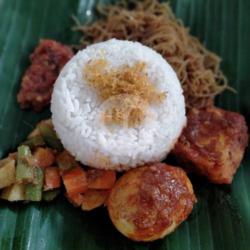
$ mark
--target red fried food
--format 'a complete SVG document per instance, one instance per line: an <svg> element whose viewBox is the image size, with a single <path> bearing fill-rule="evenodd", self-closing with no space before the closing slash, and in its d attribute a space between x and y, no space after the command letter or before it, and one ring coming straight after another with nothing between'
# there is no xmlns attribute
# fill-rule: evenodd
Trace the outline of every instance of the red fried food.
<svg viewBox="0 0 250 250"><path fill-rule="evenodd" d="M244 117L238 113L226 111L215 107L208 107L210 108L192 109L188 114L188 123L177 143L172 153L185 165L191 169L207 177L211 182L221 184L230 184L236 171L238 168L243 157L244 151L248 142L248 137L247 126Z"/></svg>
<svg viewBox="0 0 250 250"><path fill-rule="evenodd" d="M21 84L21 88L18 94L17 99L19 104L21 108L31 108L37 111L41 111L45 106L49 105L52 91L55 81L58 76L61 69L69 60L73 56L73 52L70 47L61 44L61 43L51 40L41 40L38 46L30 57L31 64L23 76Z"/></svg>
<svg viewBox="0 0 250 250"><path fill-rule="evenodd" d="M183 170L177 167L173 167L163 163L157 163L153 165L141 167L127 172L118 180L112 189L107 203L110 217L113 223L120 232L129 238L138 241L152 241L161 238L175 230L176 227L187 218L191 211L196 200L191 183Z"/></svg>

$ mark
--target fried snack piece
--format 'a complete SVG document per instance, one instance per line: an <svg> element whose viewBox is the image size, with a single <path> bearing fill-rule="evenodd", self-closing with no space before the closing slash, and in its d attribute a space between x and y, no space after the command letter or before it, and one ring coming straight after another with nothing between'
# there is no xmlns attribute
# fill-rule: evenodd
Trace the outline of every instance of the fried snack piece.
<svg viewBox="0 0 250 250"><path fill-rule="evenodd" d="M111 191L107 204L110 217L114 225L122 234L131 239L137 241L151 241L162 238L176 229L177 226L187 218L191 211L196 200L191 183L183 170L177 167L173 167L162 163L157 163L153 165L146 166L131 170L126 173L120 178Z"/></svg>
<svg viewBox="0 0 250 250"><path fill-rule="evenodd" d="M38 46L30 57L31 64L23 76L21 84L21 88L18 94L17 99L19 104L21 108L31 108L36 111L40 111L46 106L50 103L51 95L54 83L59 74L59 73L62 68L69 60L73 56L73 52L70 47L64 45L55 41L51 40L41 40Z"/></svg>
<svg viewBox="0 0 250 250"><path fill-rule="evenodd" d="M188 114L188 121L187 125L175 146L174 150L172 152L185 166L198 173L207 177L211 182L219 184L229 184L232 182L233 176L238 168L243 157L244 151L248 142L248 137L247 126L244 117L237 113L227 111L214 107L207 107L209 108L195 109L190 110Z"/></svg>

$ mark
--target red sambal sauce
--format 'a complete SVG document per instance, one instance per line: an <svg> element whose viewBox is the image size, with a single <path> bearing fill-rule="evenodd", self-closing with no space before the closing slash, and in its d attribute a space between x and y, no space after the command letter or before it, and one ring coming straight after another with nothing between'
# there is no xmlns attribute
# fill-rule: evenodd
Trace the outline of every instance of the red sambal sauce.
<svg viewBox="0 0 250 250"><path fill-rule="evenodd" d="M19 104L21 108L31 108L36 111L41 111L45 106L49 105L54 84L62 68L70 59L73 55L73 52L71 48L67 46L53 40L41 40L38 46L35 50L30 57L31 64L26 71L22 79L21 88L18 94L17 99Z"/></svg>

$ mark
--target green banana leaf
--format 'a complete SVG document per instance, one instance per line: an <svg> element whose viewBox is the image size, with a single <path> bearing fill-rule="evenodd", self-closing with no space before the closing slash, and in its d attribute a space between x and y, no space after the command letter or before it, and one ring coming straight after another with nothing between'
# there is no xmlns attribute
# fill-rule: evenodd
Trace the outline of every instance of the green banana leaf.
<svg viewBox="0 0 250 250"><path fill-rule="evenodd" d="M205 181L193 180L195 188L199 201L189 218L173 233L164 239L151 243L136 243L127 239L117 232L110 222L106 209L102 208L92 212L84 212L71 206L62 196L51 203L10 203L0 200L0 250L12 249L47 250L76 250L80 249L89 250L107 249L148 250L164 249L173 250L211 250L250 249L250 158L248 152L231 186L218 186L209 184ZM89 22L94 18L93 9L96 3L106 3L110 1L78 0L0 0L0 157L4 156L10 151L14 150L38 121L50 116L49 109L39 114L29 111L20 111L16 101L16 96L22 75L29 63L28 57L38 42L39 38L52 38L68 44L77 42L77 36L71 32L70 28L73 24L70 15L76 15L83 21ZM173 0L171 4L175 13L186 25L190 27L191 33L199 37L209 49L219 54L223 59L222 67L231 84L237 91L237 95L230 93L223 94L217 101L218 105L227 109L238 111L244 114L249 122L250 104L250 18L250 0Z"/></svg>

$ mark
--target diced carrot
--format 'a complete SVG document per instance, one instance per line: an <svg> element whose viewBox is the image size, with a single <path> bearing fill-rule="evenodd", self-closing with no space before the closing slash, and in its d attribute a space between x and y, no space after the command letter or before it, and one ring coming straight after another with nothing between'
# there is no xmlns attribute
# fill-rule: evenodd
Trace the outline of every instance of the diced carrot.
<svg viewBox="0 0 250 250"><path fill-rule="evenodd" d="M49 190L53 189L58 188L61 186L61 179L58 167L48 167L46 168L45 169L45 175L44 186L44 190Z"/></svg>
<svg viewBox="0 0 250 250"><path fill-rule="evenodd" d="M38 167L45 168L51 166L55 161L55 156L52 150L51 149L39 147L39 149L38 147L34 153L34 159L35 163Z"/></svg>
<svg viewBox="0 0 250 250"><path fill-rule="evenodd" d="M87 190L88 186L87 183L87 179L85 171L79 166L76 167L67 171L62 174L63 182L65 186L66 190L70 197L71 196L79 193L83 193Z"/></svg>
<svg viewBox="0 0 250 250"><path fill-rule="evenodd" d="M105 204L105 202L107 199L109 194L109 190L94 190L88 189L83 195L83 199L81 205L82 210L89 211L101 206Z"/></svg>
<svg viewBox="0 0 250 250"><path fill-rule="evenodd" d="M107 170L106 170L91 169L87 171L88 188L91 189L108 189L112 188L116 180L116 175L115 171Z"/></svg>
<svg viewBox="0 0 250 250"><path fill-rule="evenodd" d="M82 206L81 205L83 201L83 194L78 193L73 195L70 195L66 193L65 195L66 197L69 201L71 203L76 207Z"/></svg>

